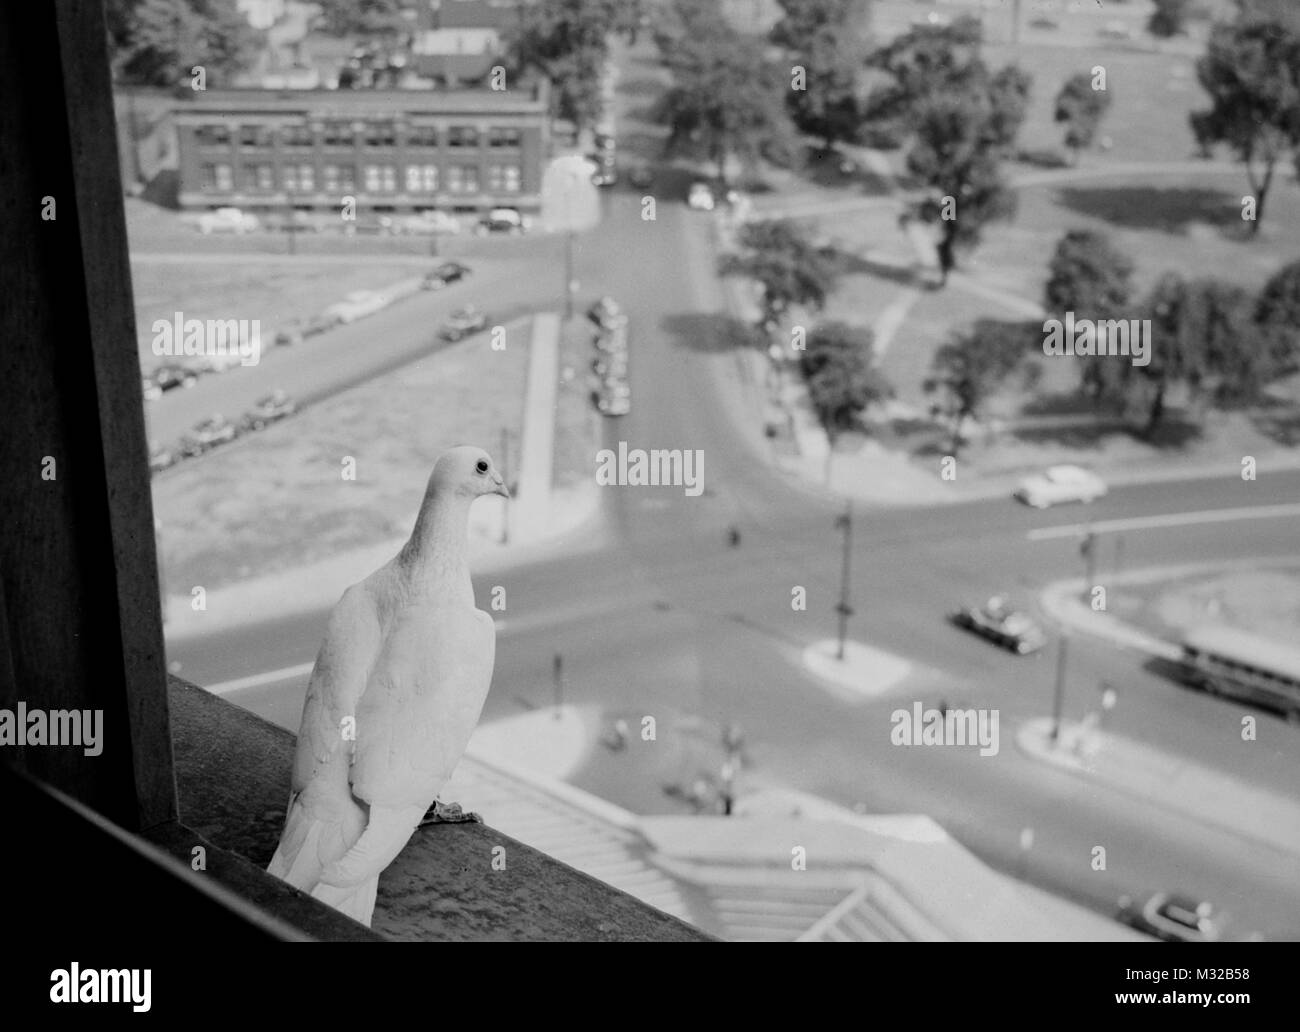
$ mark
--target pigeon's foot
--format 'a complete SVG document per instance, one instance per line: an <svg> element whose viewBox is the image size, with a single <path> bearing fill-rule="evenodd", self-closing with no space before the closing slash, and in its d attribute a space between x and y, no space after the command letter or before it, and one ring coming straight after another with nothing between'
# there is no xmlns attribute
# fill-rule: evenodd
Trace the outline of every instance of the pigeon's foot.
<svg viewBox="0 0 1300 1032"><path fill-rule="evenodd" d="M470 811L465 811L460 804L452 802L446 803L437 800L428 810L418 826L424 826L443 823L464 823L468 822L483 823L483 818L477 813Z"/></svg>

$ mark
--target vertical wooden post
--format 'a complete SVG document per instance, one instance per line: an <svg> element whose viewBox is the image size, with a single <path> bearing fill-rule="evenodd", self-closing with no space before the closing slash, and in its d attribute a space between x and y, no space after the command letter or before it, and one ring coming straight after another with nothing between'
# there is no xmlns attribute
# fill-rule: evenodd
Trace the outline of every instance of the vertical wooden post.
<svg viewBox="0 0 1300 1032"><path fill-rule="evenodd" d="M0 250L5 281L0 303L0 470L5 487L5 518L0 523L0 589L4 596L2 636L12 674L0 677L0 708L103 710L102 753L92 756L73 746L30 746L14 757L20 766L131 830L142 830L176 818L155 544L133 299L102 4L55 0L50 3L0 5Z"/></svg>

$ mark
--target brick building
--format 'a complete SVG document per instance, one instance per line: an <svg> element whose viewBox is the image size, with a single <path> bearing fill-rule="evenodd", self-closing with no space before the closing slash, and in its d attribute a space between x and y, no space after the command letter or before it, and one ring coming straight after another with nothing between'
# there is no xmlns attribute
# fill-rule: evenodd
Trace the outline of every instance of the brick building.
<svg viewBox="0 0 1300 1032"><path fill-rule="evenodd" d="M540 81L513 90L210 90L178 104L173 113L179 143L179 203L182 208L203 209L232 205L247 209L338 210L343 196L355 196L359 210L402 212L430 209L469 212L500 206L535 212L539 209L542 171L549 149L548 84Z"/></svg>

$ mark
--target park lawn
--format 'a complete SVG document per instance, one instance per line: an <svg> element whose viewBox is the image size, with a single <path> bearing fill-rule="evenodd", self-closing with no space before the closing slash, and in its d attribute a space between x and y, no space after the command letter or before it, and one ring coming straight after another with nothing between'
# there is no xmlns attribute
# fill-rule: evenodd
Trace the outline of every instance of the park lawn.
<svg viewBox="0 0 1300 1032"><path fill-rule="evenodd" d="M1193 55L1167 52L1140 52L1123 48L1099 39L1094 47L986 45L983 49L985 63L995 69L1014 62L1032 76L1030 102L1017 144L1024 151L1062 150L1063 128L1053 120L1056 97L1065 81L1080 72L1091 76L1094 66L1105 68L1106 88L1113 103L1099 126L1098 139L1110 137L1110 150L1096 152L1112 162L1172 162L1194 157L1197 149L1187 118L1192 111L1209 105L1207 96L1196 81Z"/></svg>
<svg viewBox="0 0 1300 1032"><path fill-rule="evenodd" d="M445 449L474 442L496 454L503 430L510 433L515 453L507 462L513 471L520 435L528 353L526 345L492 352L488 335L478 335L308 408L298 415L154 477L153 494L167 584L176 593L185 585L217 586L335 556L345 550L384 543L409 532L435 460ZM509 340L527 340L532 322L526 320L510 325ZM356 480L343 480L344 458L355 458ZM496 512L485 510L478 515L490 523Z"/></svg>

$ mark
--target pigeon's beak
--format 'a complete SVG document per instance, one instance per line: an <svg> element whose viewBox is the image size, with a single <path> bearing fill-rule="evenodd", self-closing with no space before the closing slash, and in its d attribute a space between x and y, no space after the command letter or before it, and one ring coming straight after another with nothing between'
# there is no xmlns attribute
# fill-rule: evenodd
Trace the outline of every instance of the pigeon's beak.
<svg viewBox="0 0 1300 1032"><path fill-rule="evenodd" d="M500 473L494 472L493 477L494 490L490 493L509 499L510 494Z"/></svg>

